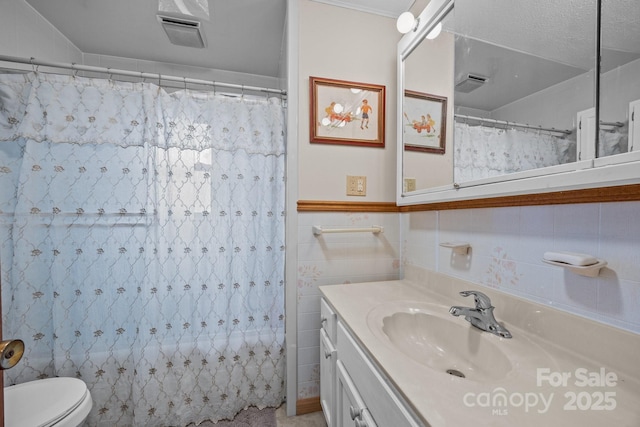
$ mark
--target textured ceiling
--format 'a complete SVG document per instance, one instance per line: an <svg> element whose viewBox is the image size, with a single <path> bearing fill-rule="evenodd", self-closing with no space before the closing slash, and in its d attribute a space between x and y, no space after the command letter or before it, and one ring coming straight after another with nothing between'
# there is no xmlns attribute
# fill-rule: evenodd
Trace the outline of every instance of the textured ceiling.
<svg viewBox="0 0 640 427"><path fill-rule="evenodd" d="M286 0L209 0L210 19L201 21L207 44L205 49L190 48L172 45L157 20L158 0L25 0L84 53L107 55L203 67L266 76L279 77L286 18Z"/></svg>
<svg viewBox="0 0 640 427"><path fill-rule="evenodd" d="M396 18L402 13L409 10L412 5L414 4L415 0L312 0L317 2L329 4L337 6L349 8L389 17Z"/></svg>
<svg viewBox="0 0 640 427"><path fill-rule="evenodd" d="M456 104L491 111L523 97L595 69L596 13L596 0L538 0L534 2L481 0L456 0L453 15L447 17L444 28L457 34L456 51L456 81L460 80L469 73L489 77L487 83L480 88L468 94L456 93ZM602 25L602 68L605 72L623 64L640 58L640 0L603 0Z"/></svg>
<svg viewBox="0 0 640 427"><path fill-rule="evenodd" d="M455 33L533 55L588 70L592 68L595 56L596 0L549 0L496 2L492 0L455 0ZM603 0L602 17L603 47L626 52L640 53L640 0Z"/></svg>
<svg viewBox="0 0 640 427"><path fill-rule="evenodd" d="M286 11L286 0L208 0L209 19L200 19L207 45L204 49L191 48L172 45L155 17L160 6L171 0L50 0L25 0L84 53L105 55L171 63L280 78L282 72ZM321 0L326 3L395 18L410 7L416 0ZM207 0L188 0L179 3L192 9L207 10Z"/></svg>

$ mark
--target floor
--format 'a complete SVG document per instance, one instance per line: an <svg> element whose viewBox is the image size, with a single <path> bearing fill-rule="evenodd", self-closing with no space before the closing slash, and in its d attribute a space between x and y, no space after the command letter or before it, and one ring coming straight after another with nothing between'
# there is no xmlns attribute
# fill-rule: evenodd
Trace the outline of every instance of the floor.
<svg viewBox="0 0 640 427"><path fill-rule="evenodd" d="M275 410L276 427L327 427L322 411L298 416L287 417L286 413L286 405L284 404ZM234 421L223 421L217 424L209 421L200 424L199 427L217 427L221 425L227 426L248 427L265 427L265 422L263 417L261 422L260 418L245 417L243 412ZM195 427L194 423L186 427ZM271 427L273 418L268 423ZM250 407L249 412L252 411ZM255 412L258 413L257 409Z"/></svg>
<svg viewBox="0 0 640 427"><path fill-rule="evenodd" d="M277 427L325 427L327 426L322 412L317 412L298 416L288 417L286 415L286 408L284 404L276 410L276 415Z"/></svg>

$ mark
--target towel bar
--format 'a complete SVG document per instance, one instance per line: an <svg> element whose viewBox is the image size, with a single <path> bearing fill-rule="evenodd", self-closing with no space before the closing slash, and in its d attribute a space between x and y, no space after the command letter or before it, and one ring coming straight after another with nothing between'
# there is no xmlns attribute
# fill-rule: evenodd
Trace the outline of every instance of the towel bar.
<svg viewBox="0 0 640 427"><path fill-rule="evenodd" d="M374 225L374 226L364 228L324 228L321 226L313 226L312 228L313 234L317 236L326 233L338 233L361 232L371 232L375 234L382 233L384 232L384 228L382 226L378 226Z"/></svg>

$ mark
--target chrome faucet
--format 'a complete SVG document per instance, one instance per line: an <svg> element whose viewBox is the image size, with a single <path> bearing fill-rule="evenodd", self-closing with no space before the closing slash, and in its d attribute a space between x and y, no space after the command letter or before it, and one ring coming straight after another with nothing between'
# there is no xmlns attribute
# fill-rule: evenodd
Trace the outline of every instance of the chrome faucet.
<svg viewBox="0 0 640 427"><path fill-rule="evenodd" d="M466 297L473 294L475 301L475 308L455 306L452 306L449 311L453 316L462 316L474 326L480 329L494 334L504 338L511 338L512 336L510 332L497 322L493 314L494 307L492 306L490 298L486 295L477 291L462 291L459 295Z"/></svg>

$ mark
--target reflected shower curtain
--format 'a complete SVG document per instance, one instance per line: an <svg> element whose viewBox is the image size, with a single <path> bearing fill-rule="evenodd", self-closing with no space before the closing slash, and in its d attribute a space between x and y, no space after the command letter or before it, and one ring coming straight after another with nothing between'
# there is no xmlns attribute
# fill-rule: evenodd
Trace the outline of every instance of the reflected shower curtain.
<svg viewBox="0 0 640 427"><path fill-rule="evenodd" d="M95 402L87 424L111 426L177 426L232 417L245 406L278 406L284 395L284 117L280 100L237 98L187 91L169 94L155 85L32 73L0 76L0 244L4 336L25 340L27 352L19 365L6 373L6 385L53 376L74 376L86 381Z"/></svg>
<svg viewBox="0 0 640 427"><path fill-rule="evenodd" d="M533 130L509 129L500 129L492 127L475 126L464 123L455 123L455 133L454 137L455 151L455 159L454 180L458 183L477 180L517 172L561 164L575 161L576 153L576 142L568 137L560 137Z"/></svg>

